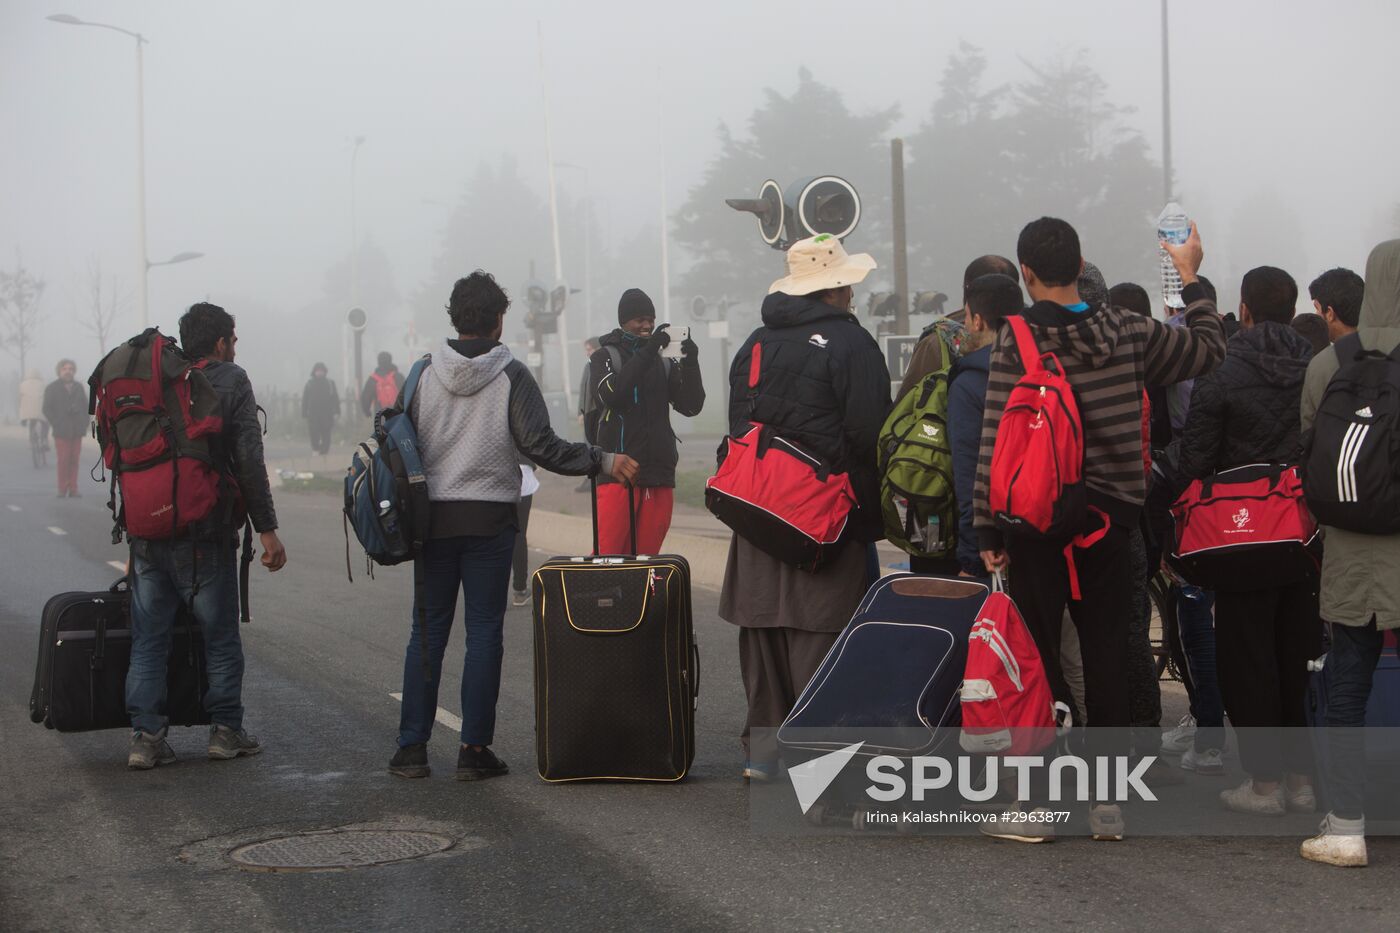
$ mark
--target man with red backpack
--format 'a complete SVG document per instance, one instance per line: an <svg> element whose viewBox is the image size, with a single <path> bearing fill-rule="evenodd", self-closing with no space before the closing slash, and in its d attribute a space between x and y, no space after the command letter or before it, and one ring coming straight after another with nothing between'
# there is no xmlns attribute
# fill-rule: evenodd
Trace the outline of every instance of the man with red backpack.
<svg viewBox="0 0 1400 933"><path fill-rule="evenodd" d="M1169 384L1210 371L1223 358L1225 341L1218 314L1195 279L1203 253L1194 228L1187 244L1167 248L1183 280L1188 323L1177 329L1108 304L1090 305L1082 300L1076 284L1084 265L1077 232L1064 220L1045 217L1029 223L1020 234L1016 248L1023 281L1034 304L1000 330L992 352L974 498L974 523L987 570L1010 567L1010 591L1040 650L1056 701L1072 704L1059 664L1062 618L1067 605L1081 639L1088 725L1125 729L1131 724L1127 666L1129 621L1133 611L1133 585L1127 537L1137 525L1145 494L1142 446L1142 397L1145 386ZM1122 814L1116 805L1099 804L1090 811L1094 838L1121 839ZM1015 444L1023 448L1013 471L993 459L998 449ZM1021 399L1027 378L1042 383L1026 405L1008 403L1015 389ZM1066 481L1056 492L1047 481L1059 476Z"/></svg>
<svg viewBox="0 0 1400 933"><path fill-rule="evenodd" d="M404 381L402 374L392 360L391 354L387 351L380 351L377 357L377 365L364 384L360 394L360 404L363 414L368 417L372 417L379 411L392 407L396 402Z"/></svg>
<svg viewBox="0 0 1400 933"><path fill-rule="evenodd" d="M168 350L187 367L203 375L204 380L184 380L214 392L216 400L190 399L185 411L200 414L199 422L157 411L159 420L185 420L173 433L171 502L145 511L170 515L169 533L151 532L132 511L143 497L163 495L161 486L136 486L138 473L155 473L156 467L121 473L119 465L135 451L117 450L113 478L121 492L123 521L131 544L132 646L125 698L133 727L127 767L143 771L177 760L166 738L166 676L172 631L182 606L189 608L203 630L209 688L202 701L212 720L207 752L209 759L222 760L260 753L262 745L243 728L242 684L244 661L240 635L240 604L237 535L245 511L263 545L262 565L274 573L286 564L266 468L257 405L247 373L235 363L235 319L219 306L198 302L178 322L184 351ZM216 429L207 442L212 478L204 476L203 461L190 462L180 453L202 426ZM197 512L190 491L212 483L211 502ZM141 336L166 341L157 332ZM156 388L170 398L169 385ZM99 435L103 429L103 415L99 412Z"/></svg>

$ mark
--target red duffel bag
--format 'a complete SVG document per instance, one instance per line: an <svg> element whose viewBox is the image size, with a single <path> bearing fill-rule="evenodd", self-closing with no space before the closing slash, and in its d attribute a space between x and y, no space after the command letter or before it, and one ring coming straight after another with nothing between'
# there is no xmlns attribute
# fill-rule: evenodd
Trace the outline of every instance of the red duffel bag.
<svg viewBox="0 0 1400 933"><path fill-rule="evenodd" d="M741 437L726 437L719 470L706 482L705 505L718 519L756 547L782 561L803 570L816 570L834 557L843 541L842 535L857 500L847 474L831 472L829 466L794 443L776 435L771 427L755 424Z"/></svg>
<svg viewBox="0 0 1400 933"><path fill-rule="evenodd" d="M1305 505L1299 468L1275 464L1250 464L1222 471L1193 482L1171 508L1175 534L1168 561L1187 582L1211 590L1240 591L1289 584L1318 573L1320 562L1320 529Z"/></svg>

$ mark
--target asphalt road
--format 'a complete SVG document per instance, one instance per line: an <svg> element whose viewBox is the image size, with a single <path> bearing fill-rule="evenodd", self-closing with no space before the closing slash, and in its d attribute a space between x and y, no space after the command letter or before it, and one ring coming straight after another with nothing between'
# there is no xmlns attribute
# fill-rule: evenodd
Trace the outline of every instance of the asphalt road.
<svg viewBox="0 0 1400 933"><path fill-rule="evenodd" d="M1162 925L1187 929L1397 929L1400 919L1394 896L1400 842L1375 838L1368 871L1342 871L1302 862L1295 838L1138 838L1115 844L1065 838L1051 846L1023 846L974 838L773 836L752 833L736 738L743 712L735 633L715 616L717 593L697 588L694 605L704 669L694 775L679 786L546 785L534 775L529 618L524 608L510 612L496 749L514 768L510 776L473 785L451 781L456 742L441 726L432 745L433 778L414 782L391 778L384 769L394 745L411 586L409 573L391 569L348 583L338 501L326 495L282 495L277 503L291 564L276 576L255 569L252 625L245 627L247 724L267 745L257 759L205 761L203 729L173 730L179 764L143 774L126 771L124 732L61 735L29 723L27 711L41 606L53 593L107 585L125 551L111 544L102 488L84 478L85 499L55 500L50 473L33 471L20 443L0 440L0 825L0 930L276 930L501 928L852 929L1124 928ZM355 823L436 830L458 840L447 855L338 873L271 873L240 870L224 856L230 847L286 831L329 829ZM450 648L442 702L454 713L462 646L459 631ZM531 527L535 541L548 541L544 524Z"/></svg>

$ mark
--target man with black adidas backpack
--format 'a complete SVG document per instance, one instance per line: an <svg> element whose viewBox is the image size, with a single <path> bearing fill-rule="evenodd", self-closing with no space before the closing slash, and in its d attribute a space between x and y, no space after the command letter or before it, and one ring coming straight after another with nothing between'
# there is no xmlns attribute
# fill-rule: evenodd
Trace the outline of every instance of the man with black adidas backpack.
<svg viewBox="0 0 1400 933"><path fill-rule="evenodd" d="M1400 628L1400 239L1376 245L1368 260L1357 330L1313 358L1306 371L1301 404L1301 422L1305 438L1304 491L1309 507L1326 531L1320 593L1320 614L1331 630L1331 647L1326 659L1329 762L1326 784L1332 806L1317 836L1302 843L1301 854L1307 859L1342 866L1363 866L1368 863L1364 836L1365 752L1361 732L1384 631Z"/></svg>
<svg viewBox="0 0 1400 933"><path fill-rule="evenodd" d="M132 647L125 694L133 728L127 766L143 771L177 760L166 739L166 675L171 632L182 604L190 607L201 628L205 644L209 689L203 700L212 721L207 751L209 759L224 760L260 753L262 745L243 728L242 685L244 662L240 633L240 580L236 538L245 513L262 540L262 565L274 573L286 564L265 463L257 405L247 373L235 363L235 319L220 306L197 302L180 318L179 327L184 354L217 394L217 406L207 417L217 420L217 430L207 445L213 471L233 483L220 482L217 504L201 519L185 526L177 513L191 501L174 483L171 489L173 534L169 537L143 537L138 515L131 514L136 490L132 479L122 479L122 504L131 547ZM179 473L188 490L197 473ZM114 483L124 475L114 471Z"/></svg>

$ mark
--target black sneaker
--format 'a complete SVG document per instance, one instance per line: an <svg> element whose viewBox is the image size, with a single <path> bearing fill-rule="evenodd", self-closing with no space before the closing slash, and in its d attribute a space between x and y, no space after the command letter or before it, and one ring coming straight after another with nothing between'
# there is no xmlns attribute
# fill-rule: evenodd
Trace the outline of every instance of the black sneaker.
<svg viewBox="0 0 1400 933"><path fill-rule="evenodd" d="M419 743L398 748L388 767L389 773L400 777L413 779L429 777L431 771L428 761L426 744Z"/></svg>
<svg viewBox="0 0 1400 933"><path fill-rule="evenodd" d="M479 751L463 745L460 749L455 778L460 781L475 781L507 774L509 769L506 763L497 757L489 747L484 747Z"/></svg>

